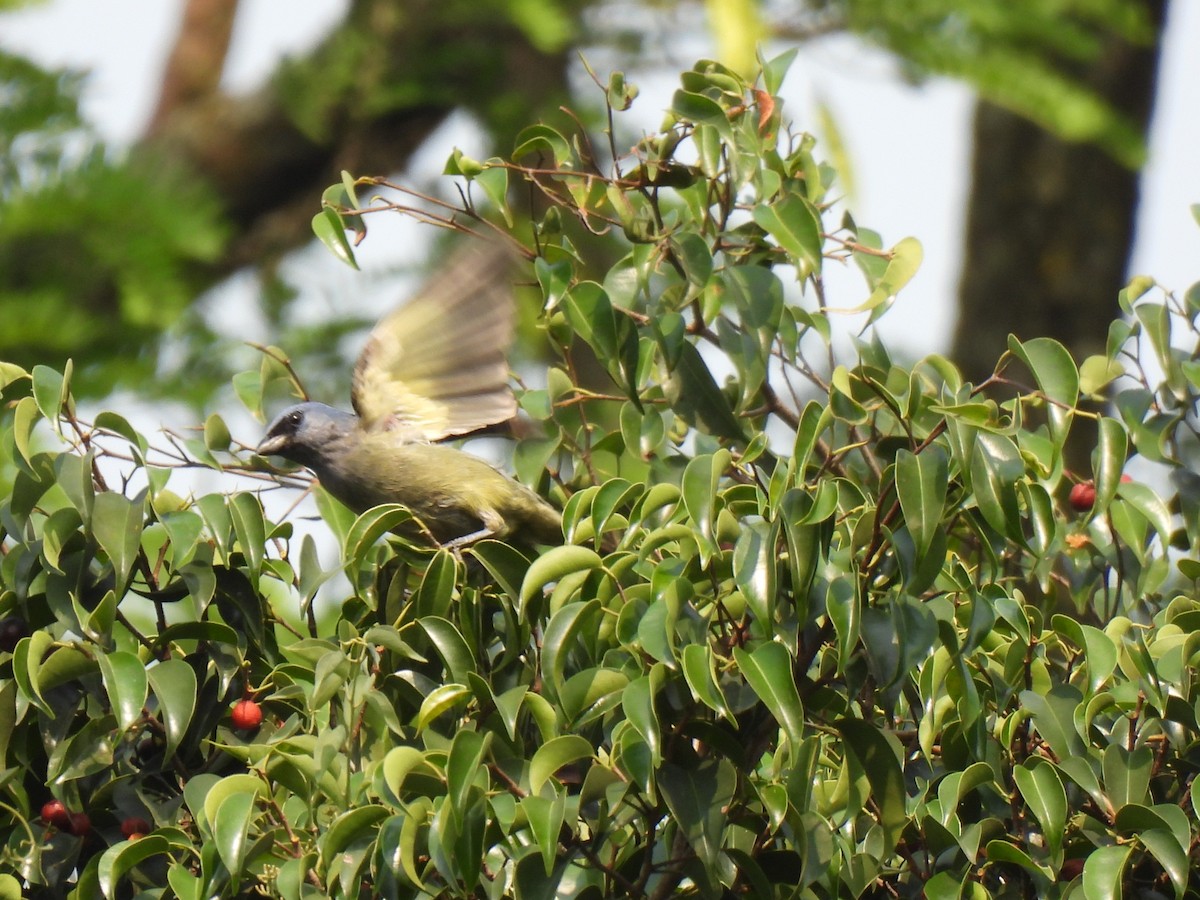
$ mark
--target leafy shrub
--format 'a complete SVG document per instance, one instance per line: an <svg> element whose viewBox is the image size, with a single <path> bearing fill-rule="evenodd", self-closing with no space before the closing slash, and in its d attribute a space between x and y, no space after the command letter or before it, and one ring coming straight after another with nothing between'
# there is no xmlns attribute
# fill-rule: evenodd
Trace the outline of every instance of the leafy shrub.
<svg viewBox="0 0 1200 900"><path fill-rule="evenodd" d="M832 175L807 135L780 134L778 87L788 59L767 62L759 89L709 61L684 74L663 129L602 170L589 143L538 125L525 131L511 161L451 158L449 170L465 181L463 208L439 213L468 228L482 205L523 235L507 199L518 182L541 194L533 265L554 365L520 400L545 431L516 446L515 470L563 505L566 544L537 554L485 540L456 555L387 534L406 513L384 506L353 520L327 502L322 507L342 546L342 565L329 571L289 521L269 522L254 491L181 497L177 469L195 465L268 478L215 415L198 439L163 438L158 449L113 411L82 421L70 395L71 372L4 365L0 571L0 865L37 896L313 897L592 896L928 897L1184 895L1199 828L1194 817L1200 494L1190 469L1200 369L1175 343L1196 342L1200 288L1179 299L1145 281L1130 285L1106 355L1075 364L1057 342L1014 339L991 380L972 386L941 356L900 364L876 338L859 337L852 365L833 362L833 306L855 306L868 325L886 312L919 263L920 245L908 238L890 248L847 215L834 223ZM341 225L362 230L369 211L348 208L367 180L331 188L316 230L348 258ZM847 260L862 268L865 298L827 299L822 271ZM1169 498L1122 476L1131 453L1164 466L1174 475ZM288 370L274 354L236 384L252 408ZM621 257L594 281L582 263L606 231L621 239ZM1063 447L1081 427L1095 444L1091 472L1068 472ZM335 615L322 622L313 598L341 570ZM265 715L258 728L235 727L230 708L251 699ZM605 93L615 115L630 104L634 91L615 75ZM1090 503L1067 495L1079 481L1094 482ZM1107 389L1116 415L1089 410ZM589 376L580 342L599 364Z"/></svg>

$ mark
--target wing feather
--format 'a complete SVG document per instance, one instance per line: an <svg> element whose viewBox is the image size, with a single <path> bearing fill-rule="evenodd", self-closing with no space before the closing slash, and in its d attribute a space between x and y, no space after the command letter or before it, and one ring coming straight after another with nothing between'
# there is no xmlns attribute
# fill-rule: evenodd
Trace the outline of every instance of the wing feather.
<svg viewBox="0 0 1200 900"><path fill-rule="evenodd" d="M511 418L517 409L509 383L507 354L513 335L514 303L511 285L512 254L499 244L478 242L459 248L412 300L384 317L373 329L355 367L351 400L366 429L401 430L410 438L431 441L475 431Z"/></svg>

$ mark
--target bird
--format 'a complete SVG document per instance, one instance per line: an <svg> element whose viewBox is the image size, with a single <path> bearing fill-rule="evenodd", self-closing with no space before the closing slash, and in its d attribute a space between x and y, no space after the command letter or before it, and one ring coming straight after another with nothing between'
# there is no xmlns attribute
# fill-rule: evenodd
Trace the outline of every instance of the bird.
<svg viewBox="0 0 1200 900"><path fill-rule="evenodd" d="M513 335L514 299L507 274L512 253L494 242L476 242L453 254L439 273L410 300L382 318L372 330L354 368L351 395L352 412L309 400L289 407L277 416L254 451L260 456L279 456L310 469L328 493L357 514L379 505L391 503L404 505L441 546L458 547L489 537L521 543L560 544L563 540L560 512L535 492L482 459L441 441L474 433L512 419L518 406L508 381L507 351Z"/></svg>

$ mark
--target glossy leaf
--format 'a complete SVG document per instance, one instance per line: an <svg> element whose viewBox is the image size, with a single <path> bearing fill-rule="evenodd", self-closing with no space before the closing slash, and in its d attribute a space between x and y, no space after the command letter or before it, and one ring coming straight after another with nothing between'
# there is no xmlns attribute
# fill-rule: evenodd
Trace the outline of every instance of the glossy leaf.
<svg viewBox="0 0 1200 900"><path fill-rule="evenodd" d="M822 259L822 241L819 215L808 201L797 195L788 195L772 205L760 205L755 207L752 213L755 221L776 239L783 248L794 258L804 262L811 271L820 272Z"/></svg>
<svg viewBox="0 0 1200 900"><path fill-rule="evenodd" d="M918 455L902 450L896 456L896 488L904 518L914 542L918 556L923 557L928 551L935 533L941 526L949 480L947 455L934 443Z"/></svg>
<svg viewBox="0 0 1200 900"><path fill-rule="evenodd" d="M530 602L535 595L548 585L574 573L593 570L603 565L599 555L589 548L571 545L554 548L543 554L530 566L521 585L520 596L522 604Z"/></svg>
<svg viewBox="0 0 1200 900"><path fill-rule="evenodd" d="M622 708L628 721L637 731L651 752L654 768L661 764L662 743L661 738L661 728L655 705L656 683L661 681L661 676L655 677L654 673L662 671L656 667L649 675L631 681L622 692Z"/></svg>
<svg viewBox="0 0 1200 900"><path fill-rule="evenodd" d="M1061 850L1067 818L1068 808L1065 790L1052 765L1031 760L1029 763L1017 766L1013 769L1014 780L1025 801L1041 826L1050 852L1056 855Z"/></svg>
<svg viewBox="0 0 1200 900"><path fill-rule="evenodd" d="M595 754L591 743L578 735L564 735L547 742L537 749L530 762L529 779L531 790L539 793L543 784L556 772L565 766L590 758Z"/></svg>
<svg viewBox="0 0 1200 900"><path fill-rule="evenodd" d="M243 878L243 866L247 850L247 838L250 826L255 811L256 793L233 793L223 799L215 809L210 821L216 846L223 862L230 873L236 886Z"/></svg>
<svg viewBox="0 0 1200 900"><path fill-rule="evenodd" d="M785 648L780 644L771 642L762 645L750 653L740 648L734 648L734 657L749 686L762 701L783 729L789 740L793 753L797 752L804 735L804 709L797 691L792 671L792 661Z"/></svg>
<svg viewBox="0 0 1200 900"><path fill-rule="evenodd" d="M93 508L92 529L97 541L109 558L117 584L115 593L122 594L132 574L132 569L139 550L144 517L141 502L131 501L122 495L110 491L97 494Z"/></svg>
<svg viewBox="0 0 1200 900"><path fill-rule="evenodd" d="M148 692L148 679L144 664L132 653L120 651L98 656L97 661L120 728L124 730L132 726L141 716Z"/></svg>
<svg viewBox="0 0 1200 900"><path fill-rule="evenodd" d="M1082 874L1084 891L1089 900L1119 900L1123 896L1122 887L1125 867L1133 848L1128 845L1117 845L1097 849L1086 858Z"/></svg>
<svg viewBox="0 0 1200 900"><path fill-rule="evenodd" d="M169 760L179 746L194 714L197 697L197 681L193 670L184 660L170 659L148 668L146 672L147 679L157 701L162 718L166 736L165 755Z"/></svg>
<svg viewBox="0 0 1200 900"><path fill-rule="evenodd" d="M884 831L884 846L889 850L899 838L907 818L905 803L904 778L895 749L882 733L868 723L853 719L842 719L836 724L846 743L847 750L853 754L871 786L871 791L878 809L878 820Z"/></svg>
<svg viewBox="0 0 1200 900"><path fill-rule="evenodd" d="M659 773L658 782L671 813L680 825L683 834L712 878L715 874L721 848L723 827L736 786L736 772L728 760L707 760L694 768L687 769L669 763L664 765Z"/></svg>
<svg viewBox="0 0 1200 900"><path fill-rule="evenodd" d="M352 247L347 239L341 216L332 208L326 207L313 217L311 225L314 234L338 259L356 269L358 268Z"/></svg>
<svg viewBox="0 0 1200 900"><path fill-rule="evenodd" d="M143 862L157 855L166 855L171 849L167 839L158 835L148 835L135 842L127 841L115 844L106 850L100 859L97 875L102 892L106 898L116 897L118 884L125 876Z"/></svg>

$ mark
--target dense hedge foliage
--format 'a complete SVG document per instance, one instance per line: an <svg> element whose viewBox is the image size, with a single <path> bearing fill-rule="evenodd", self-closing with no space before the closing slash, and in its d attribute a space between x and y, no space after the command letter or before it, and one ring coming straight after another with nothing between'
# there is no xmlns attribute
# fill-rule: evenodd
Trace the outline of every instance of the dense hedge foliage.
<svg viewBox="0 0 1200 900"><path fill-rule="evenodd" d="M407 512L383 506L354 520L326 500L320 505L343 550L339 566L322 566L313 539L266 518L250 477L273 478L214 415L200 437L144 437L111 410L83 421L72 402L70 369L0 367L4 411L0 453L0 895L103 897L491 897L727 895L810 897L1183 896L1195 863L1198 703L1194 661L1200 650L1200 487L1190 470L1200 369L1183 343L1197 344L1200 288L1181 299L1143 279L1126 290L1127 320L1113 325L1108 355L1076 363L1052 340L1014 338L993 379L972 386L941 356L902 364L866 328L841 365L832 350L834 321L875 322L919 266L921 245L909 237L890 247L836 209L832 170L817 161L810 136L783 132L776 94L788 59L767 63L757 88L709 61L686 73L662 129L602 166L599 147L540 125L525 131L510 161L452 157L448 169L464 184L462 209L428 207L423 215L481 229L481 209L528 247L554 365L520 402L543 432L516 445L514 469L564 508L565 545L535 553L487 540L456 554L388 534ZM349 180L329 192L316 231L349 258L341 225L360 230L390 202L354 208L369 182ZM236 386L252 409L291 375L274 351ZM181 471L199 465L225 471L231 492L187 497ZM824 269L856 262L866 282L860 296L826 297ZM1072 433L1094 444L1091 471L1067 471L1063 452ZM518 185L542 198L533 229L506 205ZM597 278L582 263L615 236L623 250ZM617 75L605 91L615 118L635 94ZM1123 477L1131 455L1160 465L1138 469L1154 486Z"/></svg>

